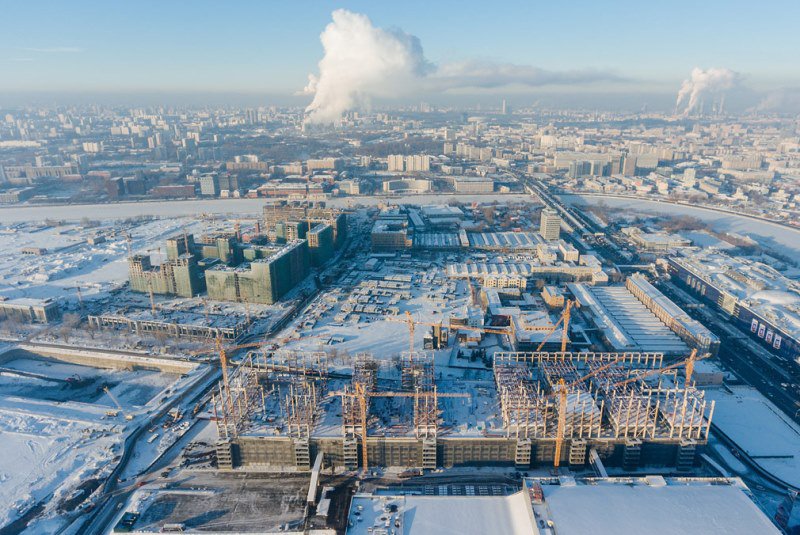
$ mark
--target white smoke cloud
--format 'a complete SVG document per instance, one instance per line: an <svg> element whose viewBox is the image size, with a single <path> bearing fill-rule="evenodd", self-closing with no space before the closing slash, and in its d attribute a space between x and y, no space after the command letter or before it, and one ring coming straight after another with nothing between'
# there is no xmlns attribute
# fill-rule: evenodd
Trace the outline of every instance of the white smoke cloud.
<svg viewBox="0 0 800 535"><path fill-rule="evenodd" d="M585 83L621 80L617 76L599 71L550 72L531 66L472 61L435 66L426 59L419 39L402 31L378 28L364 15L341 9L333 12L332 19L320 36L325 53L319 64L319 75L309 74L308 83L301 93L315 96L306 110L306 121L312 123L330 123L339 120L345 111L368 106L373 98L395 98L426 92L448 92L471 88L486 89L514 85L533 86Z"/></svg>
<svg viewBox="0 0 800 535"><path fill-rule="evenodd" d="M425 59L420 42L417 38L397 30L387 30L375 27L366 16L341 9L333 12L332 21L319 36L326 54L319 63L319 76L310 75L304 92L314 94L314 99L307 109L307 121L317 123L329 123L338 120L345 111L368 105L372 97L394 97L413 89L417 80L423 77L432 67Z"/></svg>
<svg viewBox="0 0 800 535"><path fill-rule="evenodd" d="M770 92L765 95L755 107L749 111L768 112L795 113L800 113L800 88L781 88Z"/></svg>
<svg viewBox="0 0 800 535"><path fill-rule="evenodd" d="M740 82L740 74L725 68L712 68L704 70L696 66L692 71L689 79L684 80L678 93L676 104L676 111L685 105L683 112L687 114L696 109L704 97L721 93L734 87Z"/></svg>

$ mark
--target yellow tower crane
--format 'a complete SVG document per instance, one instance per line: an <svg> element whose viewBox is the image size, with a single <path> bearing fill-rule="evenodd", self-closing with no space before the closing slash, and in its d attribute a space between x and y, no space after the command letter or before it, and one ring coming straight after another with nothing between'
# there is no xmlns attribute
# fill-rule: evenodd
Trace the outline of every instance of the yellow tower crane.
<svg viewBox="0 0 800 535"><path fill-rule="evenodd" d="M438 405L439 398L468 398L471 396L466 393L439 393L435 388L431 391L420 392L422 391L411 392L393 391L368 392L365 385L359 382L355 382L353 392L344 391L331 393L331 395L337 395L353 397L358 402L360 413L361 441L362 457L362 468L365 474L368 470L369 465L368 458L368 447L367 442L368 434L367 430L368 424L368 400L372 397L387 397L392 398L396 397L420 399L432 397Z"/></svg>

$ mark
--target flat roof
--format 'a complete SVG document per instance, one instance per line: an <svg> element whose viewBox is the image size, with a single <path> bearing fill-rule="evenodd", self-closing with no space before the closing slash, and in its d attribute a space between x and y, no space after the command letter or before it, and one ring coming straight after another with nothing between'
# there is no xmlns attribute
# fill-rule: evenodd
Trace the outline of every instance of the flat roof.
<svg viewBox="0 0 800 535"><path fill-rule="evenodd" d="M739 479L665 478L656 475L643 478L613 478L593 480L589 483L572 481L542 485L544 505L533 508L556 528L553 532L564 535L646 533L650 535L669 535L678 533L771 534L780 534L777 529L746 493L747 487Z"/></svg>
<svg viewBox="0 0 800 535"><path fill-rule="evenodd" d="M355 495L352 501L348 522L347 535L357 535L399 533L406 535L425 535L432 534L443 535L486 534L490 533L524 535L534 535L539 533L534 521L530 502L525 493L519 492L508 496L432 496L410 495L387 496L383 495Z"/></svg>

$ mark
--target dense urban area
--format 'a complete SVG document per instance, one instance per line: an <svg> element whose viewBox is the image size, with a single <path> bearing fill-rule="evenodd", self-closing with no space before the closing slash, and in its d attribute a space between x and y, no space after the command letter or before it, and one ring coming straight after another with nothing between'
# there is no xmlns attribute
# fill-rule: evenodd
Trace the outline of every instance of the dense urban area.
<svg viewBox="0 0 800 535"><path fill-rule="evenodd" d="M458 110L425 105L371 113L349 112L335 129L307 123L302 109L52 107L0 110L0 449L0 533L206 532L211 533L713 533L790 533L800 522L794 505L800 475L800 122L775 115L732 116L718 100L692 115L593 113L510 108L505 101L492 108Z"/></svg>

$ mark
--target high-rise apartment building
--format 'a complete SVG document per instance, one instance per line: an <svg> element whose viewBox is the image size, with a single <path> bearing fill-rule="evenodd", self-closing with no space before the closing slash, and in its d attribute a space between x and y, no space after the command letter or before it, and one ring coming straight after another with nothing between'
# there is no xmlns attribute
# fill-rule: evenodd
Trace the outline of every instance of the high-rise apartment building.
<svg viewBox="0 0 800 535"><path fill-rule="evenodd" d="M561 218L555 210L547 208L542 211L540 221L540 234L542 238L549 241L558 240L560 235Z"/></svg>

